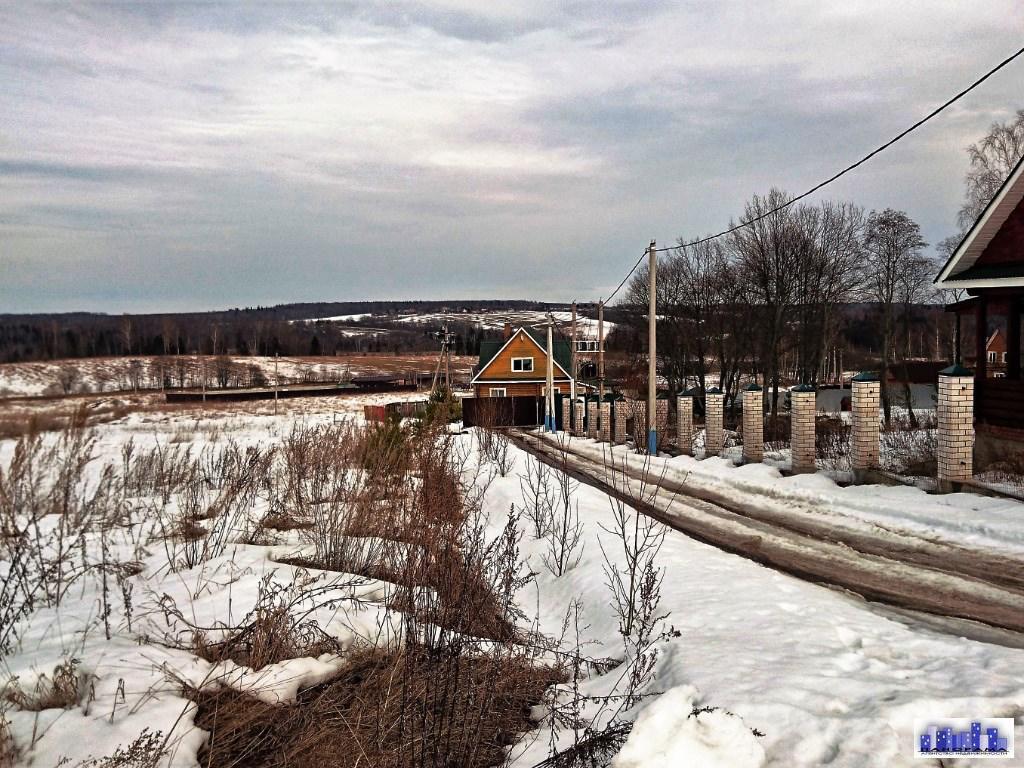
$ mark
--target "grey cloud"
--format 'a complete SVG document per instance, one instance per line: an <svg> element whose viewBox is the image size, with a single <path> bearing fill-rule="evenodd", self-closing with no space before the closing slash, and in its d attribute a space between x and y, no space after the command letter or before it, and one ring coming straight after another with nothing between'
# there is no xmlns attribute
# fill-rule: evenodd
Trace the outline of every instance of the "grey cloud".
<svg viewBox="0 0 1024 768"><path fill-rule="evenodd" d="M720 3L482 4L459 0L319 5L152 4L0 7L0 82L6 101L0 120L0 305L10 310L198 308L296 300L464 296L587 299L615 284L647 240L715 231L739 214L746 199L775 185L798 193L904 127L1015 45L1010 19L1024 15L1010 0L958 17L953 6L909 1L882 26L873 4L844 5L844 16L806 2ZM995 78L959 109L825 193L872 207L899 206L919 220L932 243L952 232L966 164L963 147L1019 105L1020 67ZM954 21L964 26L955 57L948 52Z"/></svg>

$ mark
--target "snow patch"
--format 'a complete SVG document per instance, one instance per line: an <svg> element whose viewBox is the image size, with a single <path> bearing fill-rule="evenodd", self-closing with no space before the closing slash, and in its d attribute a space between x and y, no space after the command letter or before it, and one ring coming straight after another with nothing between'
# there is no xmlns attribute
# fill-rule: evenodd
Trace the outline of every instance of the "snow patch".
<svg viewBox="0 0 1024 768"><path fill-rule="evenodd" d="M641 712L625 745L612 763L613 768L650 768L654 766L672 766L676 768L759 768L765 764L765 751L740 717L719 709L692 714L698 689L690 685L680 685L665 692Z"/></svg>

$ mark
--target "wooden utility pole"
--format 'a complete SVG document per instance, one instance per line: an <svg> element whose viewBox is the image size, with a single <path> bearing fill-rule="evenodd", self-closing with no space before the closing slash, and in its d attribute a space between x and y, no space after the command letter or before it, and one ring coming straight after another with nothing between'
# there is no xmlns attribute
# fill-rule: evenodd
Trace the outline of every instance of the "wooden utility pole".
<svg viewBox="0 0 1024 768"><path fill-rule="evenodd" d="M274 375L275 379L274 392L274 412L276 416L278 412L278 402L279 378L278 363L279 353L275 351L275 358Z"/></svg>
<svg viewBox="0 0 1024 768"><path fill-rule="evenodd" d="M648 248L649 258L649 348L647 420L648 424L648 454L652 456L656 454L657 448L656 408L657 375L656 370L656 324L657 320L656 303L656 277L657 263L656 242L652 240Z"/></svg>
<svg viewBox="0 0 1024 768"><path fill-rule="evenodd" d="M604 396L604 380L605 376L604 365L604 341L603 298L598 303L598 348L597 353L598 361L598 386L599 402L603 402Z"/></svg>
<svg viewBox="0 0 1024 768"><path fill-rule="evenodd" d="M554 320L552 315L548 312L547 333L546 387L545 412L545 427L547 432L556 432L554 385L553 334Z"/></svg>
<svg viewBox="0 0 1024 768"><path fill-rule="evenodd" d="M446 322L442 327L442 331L434 336L441 340L441 350L437 365L434 372L431 388L432 395L437 389L442 370L443 368L444 382L445 389L450 393L451 389L450 360L450 348L451 344L454 339L454 334L450 333Z"/></svg>

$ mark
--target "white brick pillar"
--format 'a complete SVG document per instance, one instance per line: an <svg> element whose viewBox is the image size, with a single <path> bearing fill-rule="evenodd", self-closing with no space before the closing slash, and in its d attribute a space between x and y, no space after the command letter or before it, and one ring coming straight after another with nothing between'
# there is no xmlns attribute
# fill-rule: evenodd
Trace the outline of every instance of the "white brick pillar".
<svg viewBox="0 0 1024 768"><path fill-rule="evenodd" d="M677 400L677 448L682 455L692 455L693 429L693 398L688 395L678 395Z"/></svg>
<svg viewBox="0 0 1024 768"><path fill-rule="evenodd" d="M940 490L952 490L953 484L971 480L973 473L973 453L974 433L973 418L974 378L970 371L959 366L953 366L940 372L938 379L937 419L938 423L937 478Z"/></svg>
<svg viewBox="0 0 1024 768"><path fill-rule="evenodd" d="M724 443L723 415L724 409L724 395L716 387L706 391L705 410L705 457L716 456L724 449Z"/></svg>
<svg viewBox="0 0 1024 768"><path fill-rule="evenodd" d="M745 463L758 463L764 460L764 431L762 397L762 390L758 385L752 384L743 391L742 400L743 444L742 454Z"/></svg>
<svg viewBox="0 0 1024 768"><path fill-rule="evenodd" d="M879 417L880 385L876 375L865 373L861 373L854 377L852 383L852 413L853 421L851 441L851 464L855 481L862 481L864 473L879 467Z"/></svg>
<svg viewBox="0 0 1024 768"><path fill-rule="evenodd" d="M570 432L571 420L571 414L572 402L569 397L564 397L561 402L562 430L567 433Z"/></svg>
<svg viewBox="0 0 1024 768"><path fill-rule="evenodd" d="M625 399L623 399L614 401L613 405L614 413L613 434L613 442L616 444L622 444L626 442L626 432L628 413Z"/></svg>
<svg viewBox="0 0 1024 768"><path fill-rule="evenodd" d="M587 400L586 406L587 412L587 437L597 440L598 434L598 403L593 400Z"/></svg>
<svg viewBox="0 0 1024 768"><path fill-rule="evenodd" d="M583 436L584 432L584 423L585 407L583 402L576 401L573 406L574 410L573 435L578 436Z"/></svg>
<svg viewBox="0 0 1024 768"><path fill-rule="evenodd" d="M812 473L816 471L816 392L808 385L802 385L790 391L791 445L791 468L793 473Z"/></svg>
<svg viewBox="0 0 1024 768"><path fill-rule="evenodd" d="M609 442L611 438L611 402L607 401L600 402L599 411L599 439L603 442Z"/></svg>

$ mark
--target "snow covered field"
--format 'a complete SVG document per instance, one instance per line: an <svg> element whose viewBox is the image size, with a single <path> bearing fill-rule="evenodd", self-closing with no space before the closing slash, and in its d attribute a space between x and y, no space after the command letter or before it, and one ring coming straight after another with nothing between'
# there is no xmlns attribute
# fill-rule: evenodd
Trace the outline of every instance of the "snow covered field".
<svg viewBox="0 0 1024 768"><path fill-rule="evenodd" d="M1022 744L1024 638L962 622L945 622L870 604L854 596L787 576L667 530L655 562L662 575L656 637L644 656L653 662L637 701L618 715L635 726L611 764L617 768L777 766L781 768L929 765L912 758L912 724L915 718L1002 716L1017 718L1017 744ZM199 689L221 686L244 690L268 703L293 701L297 691L334 675L346 665L344 653L287 660L255 671L230 661L208 662L187 648L192 628L231 625L253 608L265 577L298 590L296 610L313 607L302 595L332 589L337 600L313 608L312 619L347 648L395 632L389 582L285 565L278 558L309 547L301 531L291 530L252 544L243 535L228 536L220 553L190 568L172 568L172 551L142 523L142 510L155 503L164 515L179 514L187 494L175 494L165 502L139 496L105 545L106 557L140 564L139 573L120 575L105 586L96 578L78 581L55 607L41 607L19 624L19 638L1 664L22 690L32 690L39 676L72 657L86 693L73 707L28 711L9 705L6 715L19 755L17 765L51 766L66 758L71 766L130 745L143 731L160 732L164 765L195 766L207 733L194 725L196 707L183 695L183 683ZM841 489L824 477L783 478L770 467L735 468L723 460L670 459L665 469L733 495L758 494L804 514L825 514L845 525L892 525L1018 554L1024 551L1024 508L967 495L928 497L913 489ZM608 568L625 566L621 545L612 534L617 506L602 492L581 485L572 492L582 529L577 561L557 576L550 567L550 539L536 538L527 519L520 519L522 572L536 574L515 592L527 625L592 659L622 659L629 654L608 586ZM136 456L157 447L215 453L232 444L243 450L280 445L298 421L310 426L333 424L340 418L334 400L318 400L288 414L134 415L99 426L87 477L97 483L104 463L121 466L129 440ZM510 764L526 768L573 744L572 730L552 728L551 706L577 701L581 715L600 730L618 707L598 698L622 689L629 664L588 669L575 695L570 685L534 713L540 724L510 747ZM496 476L473 433L456 438L471 464L489 468L472 479L482 489L488 539L499 538L512 510L530 507L524 481L533 466L526 454L510 446L508 476ZM236 524L240 530L268 513L265 502L257 495ZM7 472L16 445L0 440L0 468ZM361 403L349 399L346 414L356 419Z"/></svg>
<svg viewBox="0 0 1024 768"><path fill-rule="evenodd" d="M0 398L51 396L75 393L96 393L160 388L161 375L169 378L175 386L199 386L199 378L204 372L211 387L215 385L218 373L218 357L169 356L164 358L145 357L91 358L0 364ZM227 358L233 367L230 379L230 386L248 386L250 368L258 372L268 382L278 381L283 384L346 379L351 377L416 373L430 373L436 365L436 355L351 355L342 357L304 357L232 356ZM468 372L474 358L455 356L452 361L452 369L460 375Z"/></svg>
<svg viewBox="0 0 1024 768"><path fill-rule="evenodd" d="M507 322L514 327L523 326L538 326L546 321L546 311L523 311L502 312L466 312L446 313L442 312L404 315L387 315L359 314L314 318L299 322L331 322L344 323L357 321L362 322L370 322L377 317L383 320L414 324L454 322L475 324L479 327L494 330L501 330ZM597 339L597 319L577 315L577 330L581 337ZM571 311L557 311L551 313L558 324L566 331L571 324ZM605 335L612 331L614 323L605 321Z"/></svg>

